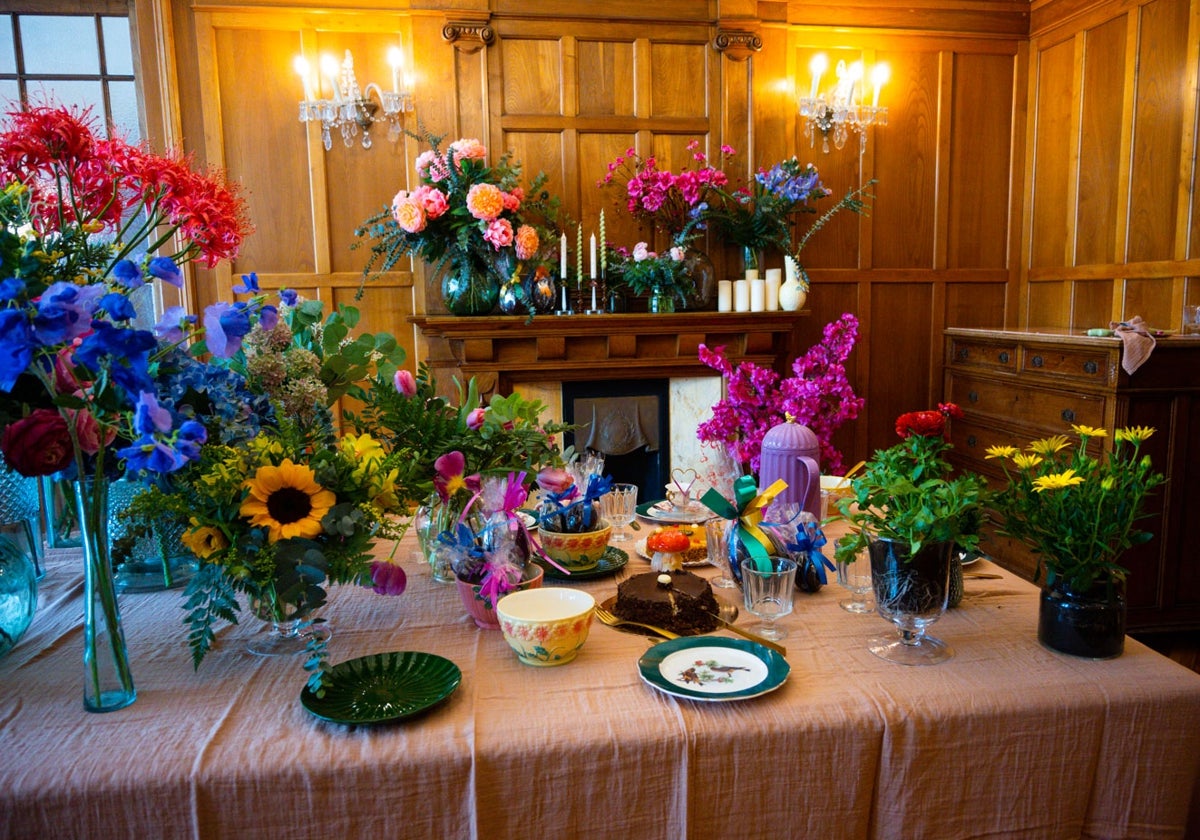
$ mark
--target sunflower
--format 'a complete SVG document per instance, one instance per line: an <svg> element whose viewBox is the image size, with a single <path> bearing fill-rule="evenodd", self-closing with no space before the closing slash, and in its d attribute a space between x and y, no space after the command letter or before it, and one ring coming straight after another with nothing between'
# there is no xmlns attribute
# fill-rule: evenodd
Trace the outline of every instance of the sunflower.
<svg viewBox="0 0 1200 840"><path fill-rule="evenodd" d="M296 537L315 538L323 534L321 519L337 501L335 494L317 483L313 472L308 466L296 464L286 458L279 466L266 465L258 468L254 477L245 481L250 493L239 509L242 516L250 519L251 525L268 527L269 531L269 542Z"/></svg>

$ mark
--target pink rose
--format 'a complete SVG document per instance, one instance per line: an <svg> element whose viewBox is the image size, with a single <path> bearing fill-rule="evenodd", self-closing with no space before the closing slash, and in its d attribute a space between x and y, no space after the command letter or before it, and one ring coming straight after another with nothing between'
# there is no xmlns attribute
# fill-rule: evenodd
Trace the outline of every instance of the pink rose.
<svg viewBox="0 0 1200 840"><path fill-rule="evenodd" d="M635 246L632 253L634 261L640 262L657 256L655 252L650 251L646 242L638 242Z"/></svg>
<svg viewBox="0 0 1200 840"><path fill-rule="evenodd" d="M102 445L108 446L116 438L116 429L112 427L106 428L102 442L100 426L91 412L84 410L75 410L67 409L66 411L75 427L77 437L80 447L85 453L92 455L96 454Z"/></svg>
<svg viewBox="0 0 1200 840"><path fill-rule="evenodd" d="M0 448L9 466L26 477L49 475L64 469L71 463L74 453L66 420L57 410L41 408L9 425L0 437Z"/></svg>
<svg viewBox="0 0 1200 840"><path fill-rule="evenodd" d="M566 492L574 484L574 480L569 472L562 468L546 467L538 472L537 483L544 492L559 494Z"/></svg>
<svg viewBox="0 0 1200 840"><path fill-rule="evenodd" d="M426 214L421 205L410 199L393 206L393 215L398 225L408 233L419 233L426 228Z"/></svg>
<svg viewBox="0 0 1200 840"><path fill-rule="evenodd" d="M449 154L454 160L456 168L460 168L459 162L463 160L485 160L487 155L487 148L477 138L466 138L453 142L449 147Z"/></svg>
<svg viewBox="0 0 1200 840"><path fill-rule="evenodd" d="M416 395L417 389L417 384L415 378L411 372L407 370L401 369L396 371L393 381L396 391L406 397L410 398Z"/></svg>
<svg viewBox="0 0 1200 840"><path fill-rule="evenodd" d="M420 205L429 219L435 219L446 213L449 208L448 200L443 192L435 187L425 185L412 192L411 199Z"/></svg>
<svg viewBox="0 0 1200 840"><path fill-rule="evenodd" d="M467 427L472 430L479 430L484 424L486 417L486 409L480 407L473 410L469 413L466 422Z"/></svg>
<svg viewBox="0 0 1200 840"><path fill-rule="evenodd" d="M513 243L514 235L511 223L506 219L494 219L488 226L483 236L484 240L492 244L494 249L498 250Z"/></svg>

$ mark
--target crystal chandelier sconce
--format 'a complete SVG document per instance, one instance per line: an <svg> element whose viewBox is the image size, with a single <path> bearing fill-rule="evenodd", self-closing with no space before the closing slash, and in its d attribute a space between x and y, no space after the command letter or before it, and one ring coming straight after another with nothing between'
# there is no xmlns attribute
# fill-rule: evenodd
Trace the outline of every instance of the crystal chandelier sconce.
<svg viewBox="0 0 1200 840"><path fill-rule="evenodd" d="M403 70L402 54L398 47L391 47L387 57L392 73L392 91L384 91L378 84L370 83L360 89L355 73L351 53L348 49L340 66L331 55L321 55L317 88L313 88L313 79L309 62L302 56L296 56L293 66L302 79L305 98L299 104L299 120L304 123L317 121L321 124L323 146L327 152L332 148L332 130L340 130L344 145L349 148L361 130L361 144L364 149L372 148L371 129L380 115L388 121L388 140L394 143L400 138L403 114L413 110L411 84ZM330 98L321 98L313 93L322 93L325 86L332 92Z"/></svg>
<svg viewBox="0 0 1200 840"><path fill-rule="evenodd" d="M820 93L820 81L828 69L828 60L824 54L818 53L812 59L809 66L812 78L809 96L799 98L799 113L805 121L805 135L813 147L818 132L822 137L823 153L829 153L831 136L835 148L842 149L851 130L859 134L860 155L865 151L867 139L864 129L872 125L887 125L887 107L879 107L879 94L889 75L887 64L876 64L869 77L873 88L870 106L864 103L864 66L860 60L848 65L840 60L835 69L836 82L830 90Z"/></svg>

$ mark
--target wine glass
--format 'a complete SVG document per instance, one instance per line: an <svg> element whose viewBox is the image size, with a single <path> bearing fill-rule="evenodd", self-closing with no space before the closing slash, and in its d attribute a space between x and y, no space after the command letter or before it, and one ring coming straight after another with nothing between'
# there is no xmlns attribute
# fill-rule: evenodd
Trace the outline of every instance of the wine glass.
<svg viewBox="0 0 1200 840"><path fill-rule="evenodd" d="M611 538L612 542L629 540L629 536L625 532L625 527L635 520L638 495L637 484L625 483L612 484L610 491L601 497L602 514L616 529Z"/></svg>
<svg viewBox="0 0 1200 840"><path fill-rule="evenodd" d="M871 567L868 552L864 549L857 552L847 561L837 561L837 579L839 584L851 593L851 597L839 601L839 606L850 613L863 614L874 612L875 606L865 597L872 589Z"/></svg>
<svg viewBox="0 0 1200 840"><path fill-rule="evenodd" d="M728 539L727 535L731 520L724 519L719 517L708 520L705 524L707 554L708 562L719 570L719 574L710 580L710 584L714 587L727 589L736 588L738 584L731 575Z"/></svg>
<svg viewBox="0 0 1200 840"><path fill-rule="evenodd" d="M787 637L787 631L775 625L777 619L792 612L797 563L789 558L771 557L759 561L752 557L743 560L741 565L745 608L763 620L757 629L763 637L772 641L778 641Z"/></svg>
<svg viewBox="0 0 1200 840"><path fill-rule="evenodd" d="M953 542L925 543L916 554L910 554L908 545L885 539L872 539L868 549L877 613L896 624L899 636L878 636L868 640L868 648L873 654L892 662L909 665L929 665L945 661L953 656L953 651L945 642L926 634L926 628L940 618L947 604L951 553L955 547Z"/></svg>

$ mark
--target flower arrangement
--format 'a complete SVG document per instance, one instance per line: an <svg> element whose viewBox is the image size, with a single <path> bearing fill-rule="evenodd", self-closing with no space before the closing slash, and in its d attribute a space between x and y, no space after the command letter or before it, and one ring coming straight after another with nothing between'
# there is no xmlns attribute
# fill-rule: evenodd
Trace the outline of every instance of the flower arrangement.
<svg viewBox="0 0 1200 840"><path fill-rule="evenodd" d="M793 362L793 376L782 379L776 371L747 362L735 365L722 355L723 348L711 349L704 345L699 348L699 360L724 375L727 395L712 408L713 416L699 425L697 435L700 441L724 446L742 468L756 474L759 470L762 439L768 431L789 418L812 429L820 443L820 458L824 471L839 475L842 469L842 455L832 444L832 435L845 421L856 418L864 403L854 392L846 376L845 364L857 340L858 320L848 313L824 327L822 340Z"/></svg>
<svg viewBox="0 0 1200 840"><path fill-rule="evenodd" d="M620 247L610 249L609 264L611 268L609 288L626 288L635 294L657 294L670 296L682 304L694 290L693 281L686 271L685 246L675 245L661 254L650 250L646 242L638 242L631 252Z"/></svg>
<svg viewBox="0 0 1200 840"><path fill-rule="evenodd" d="M998 532L1022 541L1038 556L1037 579L1044 569L1048 585L1060 581L1075 591L1086 592L1097 581L1123 581L1129 571L1118 563L1122 552L1152 539L1152 533L1135 529L1134 523L1143 516L1147 497L1165 478L1153 470L1149 455L1140 455L1140 447L1156 430L1141 426L1116 429L1112 449L1098 456L1088 453L1089 443L1107 436L1107 429L1072 424L1077 439L1073 444L1064 434L1033 441L1023 451L1008 445L988 447L987 458L1000 460L1008 482L992 501L1003 520Z"/></svg>
<svg viewBox="0 0 1200 840"><path fill-rule="evenodd" d="M851 523L852 529L837 542L836 557L845 562L875 537L899 542L911 558L927 543L956 541L963 550L972 550L978 543L984 508L990 496L985 480L973 473L965 472L953 477L944 453L952 446L948 441L948 422L964 416L957 404L939 404L938 409L905 413L898 418L895 428L902 441L887 449L877 451L867 462L863 472L851 481L853 496L838 501L840 514Z"/></svg>
<svg viewBox="0 0 1200 840"><path fill-rule="evenodd" d="M729 242L743 248L759 251L771 245L788 252L791 241L789 225L791 215L798 213L816 213L815 202L830 195L831 191L822 185L817 168L811 164L803 165L794 156L765 169L761 169L745 184L732 190L721 189L709 215L716 230Z"/></svg>
<svg viewBox="0 0 1200 840"><path fill-rule="evenodd" d="M660 168L655 157L642 157L631 147L609 164L606 175L597 181L597 187L604 188L620 181L624 185L623 208L635 219L667 234L677 246L681 237L686 237L694 228L703 226L714 189L725 186L728 180L724 172L708 163L707 156L699 150L700 142L692 139L686 147L697 165L695 169L684 166L677 174ZM733 154L732 147L722 146L722 154Z"/></svg>
<svg viewBox="0 0 1200 840"><path fill-rule="evenodd" d="M416 189L399 191L388 206L356 228L356 247L370 241L371 254L363 270L364 280L393 267L403 256L418 256L437 271L448 265L452 277L468 274L487 277L495 289L522 270L522 264L544 262L543 244L553 248L553 239L546 234L557 220L558 204L544 189L546 177L540 173L531 183L527 192L520 184L521 168L507 153L489 165L487 148L476 139L458 139L442 151L442 137L426 132L410 135L431 147L416 157L415 168L419 184Z"/></svg>

